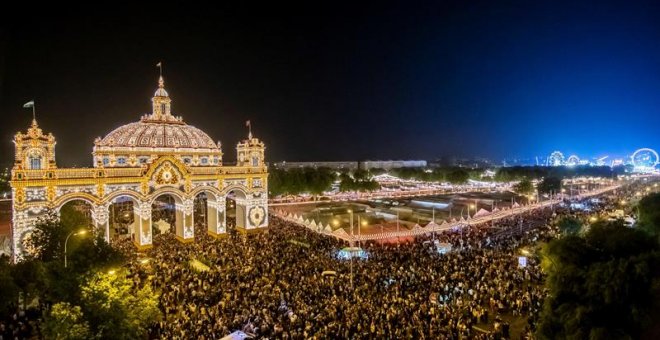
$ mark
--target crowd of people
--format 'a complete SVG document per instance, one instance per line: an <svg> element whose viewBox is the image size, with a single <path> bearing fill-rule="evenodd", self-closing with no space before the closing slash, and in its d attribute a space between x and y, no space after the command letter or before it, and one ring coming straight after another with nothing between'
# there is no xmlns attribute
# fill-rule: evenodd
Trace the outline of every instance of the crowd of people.
<svg viewBox="0 0 660 340"><path fill-rule="evenodd" d="M271 218L268 232L246 236L234 233L218 240L199 234L195 243L181 244L170 233L157 236L153 247L147 254L152 260L145 266L134 260L130 266L136 284L151 284L159 293L164 319L152 329L151 337L177 339L218 339L238 329L261 338L306 339L313 338L396 338L443 339L508 337L508 324L504 318L523 318L528 322L524 332L531 332L545 294L542 284L543 276L536 259L531 257L526 267L518 267L519 248L555 237L555 231L549 224L554 212L546 208L526 217L525 224L534 220L543 221L540 227L518 235L490 238L499 230L519 227L519 219L502 220L495 225L466 227L462 230L424 236L403 244L382 244L371 242L361 245L368 255L367 259L346 260L338 258L337 251L347 245L342 242L310 231L277 218ZM452 243L453 251L441 255L435 246L434 238L443 243ZM192 260L203 262L209 270L201 270L191 265Z"/></svg>
<svg viewBox="0 0 660 340"><path fill-rule="evenodd" d="M194 243L182 244L171 232L154 236L154 246L144 254L137 254L129 239L113 244L128 255L127 273L136 285L150 284L158 294L164 318L150 329L149 338L186 339L218 339L239 330L258 338L299 339L349 338L484 339L510 338L513 334L509 323L516 323L516 337L529 338L533 334L538 316L547 293L543 286L544 276L537 256L532 255L536 246L559 235L552 221L569 213L586 219L588 214L556 206L478 226L470 226L435 234L429 234L401 243L366 242L358 245L369 255L366 259L344 259L337 254L347 243L271 216L268 231L249 235L237 234L230 225L230 232L226 237L214 238L199 232ZM24 338L19 334L31 333L27 315L16 314L14 319L0 324L0 339ZM618 196L601 202L595 209L610 208ZM438 244L451 244L451 251L441 254ZM521 255L529 256L524 267L518 262ZM139 261L145 255L151 261ZM203 269L192 262L203 263Z"/></svg>

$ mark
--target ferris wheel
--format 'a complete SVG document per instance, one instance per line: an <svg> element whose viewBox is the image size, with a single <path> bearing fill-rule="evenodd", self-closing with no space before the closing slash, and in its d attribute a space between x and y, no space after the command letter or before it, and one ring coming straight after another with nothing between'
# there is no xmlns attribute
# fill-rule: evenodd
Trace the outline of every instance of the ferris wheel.
<svg viewBox="0 0 660 340"><path fill-rule="evenodd" d="M559 151L553 151L548 158L548 165L553 166L560 166L564 164L564 158L563 154Z"/></svg>
<svg viewBox="0 0 660 340"><path fill-rule="evenodd" d="M576 155L571 155L566 161L566 165L573 166L578 165L580 164L580 160L578 156Z"/></svg>
<svg viewBox="0 0 660 340"><path fill-rule="evenodd" d="M637 150L632 154L631 159L633 166L636 171L648 171L654 169L659 163L659 157L658 153L654 150L649 148L642 148Z"/></svg>

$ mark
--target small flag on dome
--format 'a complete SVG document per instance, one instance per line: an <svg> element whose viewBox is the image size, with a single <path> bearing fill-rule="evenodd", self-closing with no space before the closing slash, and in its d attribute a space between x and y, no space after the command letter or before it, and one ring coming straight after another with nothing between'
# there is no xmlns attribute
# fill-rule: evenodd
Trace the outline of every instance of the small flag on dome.
<svg viewBox="0 0 660 340"><path fill-rule="evenodd" d="M246 123L246 127L251 127L250 120L247 120Z"/></svg>
<svg viewBox="0 0 660 340"><path fill-rule="evenodd" d="M162 65L162 62L158 62L156 66L159 67L163 66Z"/></svg>
<svg viewBox="0 0 660 340"><path fill-rule="evenodd" d="M23 108L33 108L34 106L34 100L32 100L28 102L23 105Z"/></svg>

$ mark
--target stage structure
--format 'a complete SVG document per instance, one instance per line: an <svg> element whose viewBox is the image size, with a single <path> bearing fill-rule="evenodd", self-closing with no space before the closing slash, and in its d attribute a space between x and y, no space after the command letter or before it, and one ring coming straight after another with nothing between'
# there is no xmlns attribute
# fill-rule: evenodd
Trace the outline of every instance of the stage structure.
<svg viewBox="0 0 660 340"><path fill-rule="evenodd" d="M26 133L19 132L15 136L15 161L12 171L13 214L12 227L14 254L19 257L24 252L23 241L29 237L37 219L51 209L58 211L67 202L82 201L89 205L94 226L110 242L110 207L121 202L133 207L125 213L132 216L127 235L140 250L152 246L155 224L152 218L152 210L163 196L172 203L171 229L181 242L192 242L197 231L195 227L203 226L210 235L221 236L227 233L226 201L230 197L236 210L236 229L242 232L256 231L268 226L267 187L267 168L264 162L265 145L250 132L247 139L237 143L237 165L223 166L221 143L215 142L203 131L185 123L181 117L172 115L171 102L161 75L158 87L152 99L152 112L141 117L140 121L121 126L93 142L93 168L58 168L55 156L56 138L51 134L45 134L34 119ZM204 203L204 221L195 221L193 212L194 204Z"/></svg>

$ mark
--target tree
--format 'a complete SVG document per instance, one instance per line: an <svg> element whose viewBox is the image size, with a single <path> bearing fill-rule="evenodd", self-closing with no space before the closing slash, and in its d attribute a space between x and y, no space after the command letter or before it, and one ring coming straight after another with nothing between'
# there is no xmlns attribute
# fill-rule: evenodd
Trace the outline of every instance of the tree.
<svg viewBox="0 0 660 340"><path fill-rule="evenodd" d="M41 218L37 222L30 238L25 241L24 247L30 251L25 255L43 261L50 261L61 258L63 250L63 243L66 236L69 231L62 226L56 212L51 209Z"/></svg>
<svg viewBox="0 0 660 340"><path fill-rule="evenodd" d="M128 279L123 271L112 274L108 273L98 273L91 276L81 288L82 294L82 309L94 333L102 338L123 339L130 339L143 338L151 325L160 320L162 316L158 306L158 295L151 289L151 285L147 283L142 287L134 287L132 280Z"/></svg>
<svg viewBox="0 0 660 340"><path fill-rule="evenodd" d="M276 196L286 194L293 194L310 193L314 195L319 195L331 189L332 185L336 178L335 174L331 169L325 168L316 168L306 167L301 169L298 168L286 170L280 169L272 169L269 175L269 190L272 196Z"/></svg>
<svg viewBox="0 0 660 340"><path fill-rule="evenodd" d="M513 190L517 193L522 195L526 195L531 194L534 192L534 187L532 183L528 178L525 178L522 180L514 186Z"/></svg>
<svg viewBox="0 0 660 340"><path fill-rule="evenodd" d="M660 193L654 193L646 196L640 200L638 204L639 214L637 224L640 229L646 232L653 237L660 240Z"/></svg>
<svg viewBox="0 0 660 340"><path fill-rule="evenodd" d="M81 340L91 338L91 335L88 323L84 319L80 306L73 306L66 302L62 302L53 305L50 311L45 318L42 328L43 332L43 336L47 339L70 340Z"/></svg>
<svg viewBox="0 0 660 340"><path fill-rule="evenodd" d="M543 250L543 266L548 275L545 283L549 293L540 316L537 332L538 337L542 339L573 338L578 339L639 338L644 330L660 321L658 313L660 292L660 254L658 244L655 240L639 230L625 227L621 221L611 222L602 221L593 224L583 236L571 235L549 242Z"/></svg>
<svg viewBox="0 0 660 340"><path fill-rule="evenodd" d="M570 235L578 233L583 227L582 221L577 218L570 216L565 216L558 221L558 226L562 234L566 235Z"/></svg>
<svg viewBox="0 0 660 340"><path fill-rule="evenodd" d="M557 177L545 177L537 186L538 191L541 193L549 193L553 192L555 193L560 192L561 188L561 179Z"/></svg>
<svg viewBox="0 0 660 340"><path fill-rule="evenodd" d="M455 169L448 173L447 172L446 179L447 181L453 184L463 184L467 182L469 178L469 172L463 169Z"/></svg>
<svg viewBox="0 0 660 340"><path fill-rule="evenodd" d="M27 309L27 303L42 294L47 286L46 271L42 262L29 258L15 264L11 269L11 274L16 285L20 289L23 300L23 308Z"/></svg>
<svg viewBox="0 0 660 340"><path fill-rule="evenodd" d="M355 188L355 182L351 176L347 173L342 173L339 175L340 183L339 189L342 193L343 192L353 191Z"/></svg>
<svg viewBox="0 0 660 340"><path fill-rule="evenodd" d="M0 259L0 318L9 314L15 309L18 301L19 288L14 281L11 272L11 267L6 256L2 256Z"/></svg>

